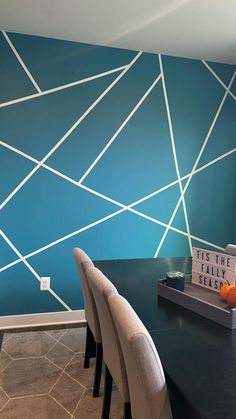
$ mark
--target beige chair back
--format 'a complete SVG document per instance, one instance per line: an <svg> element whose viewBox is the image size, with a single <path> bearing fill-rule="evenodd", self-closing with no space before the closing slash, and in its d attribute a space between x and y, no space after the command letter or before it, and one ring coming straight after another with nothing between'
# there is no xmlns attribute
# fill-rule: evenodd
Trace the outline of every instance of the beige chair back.
<svg viewBox="0 0 236 419"><path fill-rule="evenodd" d="M94 337L96 343L101 343L101 332L100 327L97 310L93 295L88 282L86 273L88 268L95 267L92 261L89 257L83 250L79 248L74 248L73 253L78 269L82 286L83 295L85 311L85 317L91 331Z"/></svg>
<svg viewBox="0 0 236 419"><path fill-rule="evenodd" d="M126 300L119 295L111 295L108 300L109 305L121 345L126 367L129 388L132 417L134 419L171 419L172 417L167 387L161 362L154 344L147 330L135 312Z"/></svg>
<svg viewBox="0 0 236 419"><path fill-rule="evenodd" d="M95 301L97 308L101 330L103 346L103 359L111 374L113 379L116 384L122 399L123 403L129 402L129 397L127 377L125 367L124 360L118 337L114 325L109 308L107 300L109 296L118 294L116 288L100 270L96 268L89 268L87 271L87 277L94 296Z"/></svg>
<svg viewBox="0 0 236 419"><path fill-rule="evenodd" d="M236 245L234 244L228 244L225 249L225 253L228 254L235 256L236 256Z"/></svg>

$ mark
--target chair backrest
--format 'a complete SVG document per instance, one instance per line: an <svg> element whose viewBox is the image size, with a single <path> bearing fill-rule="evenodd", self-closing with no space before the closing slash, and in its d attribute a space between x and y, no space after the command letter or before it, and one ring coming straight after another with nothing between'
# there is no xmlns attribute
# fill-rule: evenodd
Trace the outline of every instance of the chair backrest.
<svg viewBox="0 0 236 419"><path fill-rule="evenodd" d="M128 380L132 417L134 419L171 419L172 417L167 387L161 362L154 344L150 335L137 315L126 299L118 295L111 295L108 299L110 309L119 338L125 362Z"/></svg>
<svg viewBox="0 0 236 419"><path fill-rule="evenodd" d="M109 296L118 294L117 290L108 278L97 268L89 268L87 271L87 277L92 290L97 309L101 329L103 348L103 359L111 374L113 379L116 384L122 399L123 403L129 402L129 398L128 385L126 371L122 352L117 334L114 325L107 300Z"/></svg>
<svg viewBox="0 0 236 419"><path fill-rule="evenodd" d="M79 248L74 248L73 253L77 266L79 273L82 286L83 295L85 311L85 317L88 324L96 342L99 343L102 341L99 320L96 306L93 295L88 282L87 277L87 272L86 274L88 268L95 267L92 261L89 257L83 250Z"/></svg>
<svg viewBox="0 0 236 419"><path fill-rule="evenodd" d="M236 256L236 245L234 244L228 244L225 249L225 253L228 254L235 256Z"/></svg>

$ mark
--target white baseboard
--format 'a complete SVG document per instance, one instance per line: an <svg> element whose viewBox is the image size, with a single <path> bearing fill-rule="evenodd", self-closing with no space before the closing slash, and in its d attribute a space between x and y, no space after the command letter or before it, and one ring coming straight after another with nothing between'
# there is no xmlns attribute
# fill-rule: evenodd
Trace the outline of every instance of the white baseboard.
<svg viewBox="0 0 236 419"><path fill-rule="evenodd" d="M58 312L42 313L8 316L4 316L0 317L0 330L9 329L23 328L32 327L37 327L59 325L63 325L70 324L74 323L79 325L85 323L85 314L84 310L76 310L72 311L66 311Z"/></svg>

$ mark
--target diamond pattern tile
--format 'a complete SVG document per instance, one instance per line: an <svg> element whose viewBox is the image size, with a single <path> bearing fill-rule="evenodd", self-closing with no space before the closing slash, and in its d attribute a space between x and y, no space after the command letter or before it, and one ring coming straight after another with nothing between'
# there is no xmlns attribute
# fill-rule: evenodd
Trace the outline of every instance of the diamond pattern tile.
<svg viewBox="0 0 236 419"><path fill-rule="evenodd" d="M85 390L80 384L66 374L63 374L50 392L50 395L54 397L59 403L71 413L73 413L77 406Z"/></svg>
<svg viewBox="0 0 236 419"><path fill-rule="evenodd" d="M47 360L44 358L28 358L15 360L0 374L0 385L10 397L23 396L28 396L38 394L44 394L48 392L60 374L60 369L53 365Z"/></svg>
<svg viewBox="0 0 236 419"><path fill-rule="evenodd" d="M64 335L60 338L60 342L67 346L69 348L74 352L84 352L85 343L86 337L86 332L84 328L74 329L72 328L67 331L65 335Z"/></svg>
<svg viewBox="0 0 236 419"><path fill-rule="evenodd" d="M102 374L100 397L93 399L92 392L95 359L91 360L90 368L83 369L85 337L85 327L65 330L54 330L43 332L30 332L15 334L6 334L4 340L8 350L17 359L11 360L3 349L0 354L0 362L5 359L5 369L0 372L0 419L17 419L21 418L34 419L99 419L101 415L104 383L104 378ZM123 419L123 405L117 389L113 385L110 419ZM36 346L40 347L38 351L41 355L32 357L36 350ZM45 353L49 341L52 349Z"/></svg>
<svg viewBox="0 0 236 419"><path fill-rule="evenodd" d="M91 390L87 390L81 400L74 414L75 419L80 419L86 417L90 419L99 419L101 414L102 406L102 397L97 398L93 399ZM110 419L123 419L123 405L120 397L118 391L114 388L112 391L112 399L111 404Z"/></svg>
<svg viewBox="0 0 236 419"><path fill-rule="evenodd" d="M0 413L0 419L17 419L21 418L34 419L46 419L51 418L64 419L68 419L71 417L68 412L64 409L55 401L49 396L45 395L46 396L36 396L28 398L18 399L12 399Z"/></svg>
<svg viewBox="0 0 236 419"><path fill-rule="evenodd" d="M4 406L8 401L9 399L5 392L4 392L2 388L0 388L0 409L4 407Z"/></svg>
<svg viewBox="0 0 236 419"><path fill-rule="evenodd" d="M9 356L6 352L2 350L0 353L0 372L6 368L11 362L11 358Z"/></svg>
<svg viewBox="0 0 236 419"><path fill-rule="evenodd" d="M90 368L88 369L83 369L84 355L81 353L77 353L70 362L65 369L66 373L67 373L72 377L80 382L84 387L88 389L92 388L93 384L94 374L95 359L91 359L90 364ZM101 385L103 385L103 376L102 374ZM80 370L80 374L78 373Z"/></svg>
<svg viewBox="0 0 236 419"><path fill-rule="evenodd" d="M69 363L72 358L74 354L72 350L63 345L58 342L57 342L47 354L47 358L58 366L58 367L63 368Z"/></svg>
<svg viewBox="0 0 236 419"><path fill-rule="evenodd" d="M51 337L43 332L28 332L27 336L27 340L25 340L25 333L20 333L16 334L9 340L3 345L4 350L13 358L37 357L41 356L46 354L54 344L55 340Z"/></svg>

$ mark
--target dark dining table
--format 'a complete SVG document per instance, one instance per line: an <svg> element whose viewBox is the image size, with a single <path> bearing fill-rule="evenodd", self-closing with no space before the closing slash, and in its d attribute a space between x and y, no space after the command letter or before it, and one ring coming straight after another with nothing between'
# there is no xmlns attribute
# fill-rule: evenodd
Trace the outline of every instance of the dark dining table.
<svg viewBox="0 0 236 419"><path fill-rule="evenodd" d="M182 419L231 419L236 418L236 330L230 330L218 324L167 300L162 297L158 297L158 280L165 278L166 272L174 270L187 274L191 273L191 258L182 257L180 258L166 258L99 261L94 263L114 284L117 288L119 293L127 299L139 316L150 333L158 351L165 373L171 396L171 400L174 417Z"/></svg>

